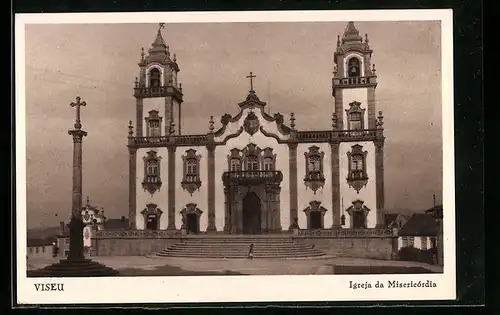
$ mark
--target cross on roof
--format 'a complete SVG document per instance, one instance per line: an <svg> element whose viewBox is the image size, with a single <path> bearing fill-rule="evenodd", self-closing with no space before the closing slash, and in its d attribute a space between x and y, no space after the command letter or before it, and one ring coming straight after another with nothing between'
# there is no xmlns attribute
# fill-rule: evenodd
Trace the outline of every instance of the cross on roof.
<svg viewBox="0 0 500 315"><path fill-rule="evenodd" d="M257 77L254 75L253 74L251 71L249 76L247 76L245 77L250 79L250 91L253 91L253 78Z"/></svg>
<svg viewBox="0 0 500 315"><path fill-rule="evenodd" d="M76 129L80 129L81 128L80 113L80 107L82 106L86 106L86 102L84 101L82 102L80 97L76 97L76 104L75 102L71 102L70 105L72 107L76 107L76 118L75 127Z"/></svg>
<svg viewBox="0 0 500 315"><path fill-rule="evenodd" d="M159 23L159 27L158 31L159 31L164 28L165 23Z"/></svg>

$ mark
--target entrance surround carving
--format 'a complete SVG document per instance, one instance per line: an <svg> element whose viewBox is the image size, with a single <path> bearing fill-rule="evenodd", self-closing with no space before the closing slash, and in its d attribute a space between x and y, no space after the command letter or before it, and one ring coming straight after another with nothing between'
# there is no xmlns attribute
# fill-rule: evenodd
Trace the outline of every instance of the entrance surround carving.
<svg viewBox="0 0 500 315"><path fill-rule="evenodd" d="M324 227L324 216L327 211L327 209L322 206L320 201L311 201L306 209L304 209L304 213L306 214L307 218L307 227L308 229L312 229L312 222L311 213L317 213L319 212L321 216L321 227L319 228L323 229Z"/></svg>
<svg viewBox="0 0 500 315"><path fill-rule="evenodd" d="M277 171L254 171L250 172L242 171L240 172L227 172L223 174L225 201L225 221L224 232L234 234L242 233L243 229L243 200L249 192L253 192L259 197L261 204L261 232L266 232L281 231L280 208L280 189L279 185L283 177L281 172Z"/></svg>
<svg viewBox="0 0 500 315"><path fill-rule="evenodd" d="M150 203L146 205L146 208L140 213L143 215L144 221L144 229L148 229L147 228L148 217L152 215L156 216L156 230L160 230L160 219L163 212L163 211L158 208L156 204Z"/></svg>
<svg viewBox="0 0 500 315"><path fill-rule="evenodd" d="M187 220L187 216L191 214L195 214L197 219L197 232L201 231L200 230L199 226L200 222L200 218L203 212L198 207L197 209L197 204L191 203L185 205L187 206L179 212L182 216L182 224L181 229L183 229L187 228L186 224Z"/></svg>
<svg viewBox="0 0 500 315"><path fill-rule="evenodd" d="M354 222L355 214L360 213L360 211L363 215L363 227L361 228L367 228L367 217L370 210L369 208L365 206L363 201L358 199L352 202L353 205L346 209L346 211L350 216L350 228L355 228L354 226Z"/></svg>

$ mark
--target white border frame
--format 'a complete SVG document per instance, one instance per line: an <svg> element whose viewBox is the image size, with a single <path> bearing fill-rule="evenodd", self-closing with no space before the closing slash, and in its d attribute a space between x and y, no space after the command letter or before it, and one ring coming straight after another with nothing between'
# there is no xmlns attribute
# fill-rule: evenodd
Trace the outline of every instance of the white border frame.
<svg viewBox="0 0 500 315"><path fill-rule="evenodd" d="M132 303L223 302L351 301L418 300L452 300L456 298L455 223L453 99L453 46L452 9L442 10L383 10L349 11L289 11L233 12L105 13L49 14L21 14L15 16L16 129L17 223L17 300L18 304ZM332 22L365 21L422 21L426 20L441 21L443 164L443 205L445 210L444 231L444 270L443 274L417 275L344 275L228 276L122 277L101 279L95 278L26 278L26 176L25 83L25 25L29 24L148 23L152 21L166 21L172 23L247 22L315 22L328 21ZM349 289L350 280L358 282L371 282L397 280L401 282L430 280L436 284L435 288L374 289ZM64 283L65 292L36 292L34 283Z"/></svg>

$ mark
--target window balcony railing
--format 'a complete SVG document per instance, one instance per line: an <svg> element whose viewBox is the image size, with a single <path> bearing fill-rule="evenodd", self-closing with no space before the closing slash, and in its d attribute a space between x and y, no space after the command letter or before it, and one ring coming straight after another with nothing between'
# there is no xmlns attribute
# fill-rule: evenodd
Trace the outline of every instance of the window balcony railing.
<svg viewBox="0 0 500 315"><path fill-rule="evenodd" d="M161 184L161 180L159 176L157 175L146 175L144 179L144 184Z"/></svg>
<svg viewBox="0 0 500 315"><path fill-rule="evenodd" d="M230 171L228 172L224 172L222 178L225 184L232 182L244 183L261 182L281 182L283 178L283 175L281 171Z"/></svg>

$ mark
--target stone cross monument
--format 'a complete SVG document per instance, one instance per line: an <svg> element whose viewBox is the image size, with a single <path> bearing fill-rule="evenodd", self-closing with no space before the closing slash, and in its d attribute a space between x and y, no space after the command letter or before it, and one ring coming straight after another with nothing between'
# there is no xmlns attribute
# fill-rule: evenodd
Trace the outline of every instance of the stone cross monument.
<svg viewBox="0 0 500 315"><path fill-rule="evenodd" d="M80 116L80 110L81 106L86 106L86 101L82 102L80 97L76 97L76 102L69 103L71 107L76 107L76 118L73 131L71 129L68 133L73 136L73 174L72 207L71 220L69 224L70 234L70 244L68 260L84 260L83 241L83 230L85 226L81 217L82 201L82 141L84 136L87 136L87 132L83 131Z"/></svg>

